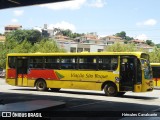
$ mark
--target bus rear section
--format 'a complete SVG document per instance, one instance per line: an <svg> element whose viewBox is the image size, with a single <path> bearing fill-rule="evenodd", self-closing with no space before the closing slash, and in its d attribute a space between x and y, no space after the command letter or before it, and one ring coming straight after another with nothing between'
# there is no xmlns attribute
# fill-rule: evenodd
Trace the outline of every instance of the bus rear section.
<svg viewBox="0 0 160 120"><path fill-rule="evenodd" d="M151 63L152 70L153 74L154 86L156 87L160 87L160 63Z"/></svg>
<svg viewBox="0 0 160 120"><path fill-rule="evenodd" d="M6 82L11 85L20 86L28 86L28 81L27 77L28 73L28 58L26 57L7 57L7 61L8 61L6 65Z"/></svg>

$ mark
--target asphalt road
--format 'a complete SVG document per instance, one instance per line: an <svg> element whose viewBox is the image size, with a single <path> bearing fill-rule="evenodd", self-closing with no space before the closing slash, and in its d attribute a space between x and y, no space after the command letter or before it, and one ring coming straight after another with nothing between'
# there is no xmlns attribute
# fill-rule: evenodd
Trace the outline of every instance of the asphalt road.
<svg viewBox="0 0 160 120"><path fill-rule="evenodd" d="M1 104L5 104L18 102L34 100L48 100L61 101L66 103L66 106L62 108L51 108L47 109L48 114L47 112L46 114L50 116L50 115L59 120L60 119L64 119L76 118L76 120L82 118L85 120L92 119L121 119L123 120L132 119L135 117L128 117L127 114L134 115L132 114L138 115L138 113L143 114L141 113L147 114L145 113L152 114L157 114L159 117L136 117L136 119L141 119L156 120L160 119L160 94L160 90L155 90L152 92L140 93L136 93L128 92L122 97L108 97L104 95L103 91L98 91L80 90L62 89L58 92L46 91L48 92L42 92L36 91L36 88L11 86L5 83L5 80L2 78L0 78L0 94Z"/></svg>

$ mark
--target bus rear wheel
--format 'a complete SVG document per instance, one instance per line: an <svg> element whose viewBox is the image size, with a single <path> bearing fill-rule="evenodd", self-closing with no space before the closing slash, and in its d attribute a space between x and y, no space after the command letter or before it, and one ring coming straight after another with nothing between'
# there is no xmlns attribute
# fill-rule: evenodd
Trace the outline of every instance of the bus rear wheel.
<svg viewBox="0 0 160 120"><path fill-rule="evenodd" d="M109 83L105 85L104 88L105 95L110 96L116 96L117 94L117 89L116 85L112 84L113 83Z"/></svg>
<svg viewBox="0 0 160 120"><path fill-rule="evenodd" d="M38 80L36 83L36 89L39 91L46 91L47 90L47 86L45 81L43 80Z"/></svg>
<svg viewBox="0 0 160 120"><path fill-rule="evenodd" d="M59 92L60 90L60 88L51 88L50 87L51 91L55 92Z"/></svg>

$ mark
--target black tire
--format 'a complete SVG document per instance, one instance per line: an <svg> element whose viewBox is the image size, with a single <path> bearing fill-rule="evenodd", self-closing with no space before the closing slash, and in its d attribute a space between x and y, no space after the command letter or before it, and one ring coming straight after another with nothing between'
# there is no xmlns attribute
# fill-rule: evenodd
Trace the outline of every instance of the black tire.
<svg viewBox="0 0 160 120"><path fill-rule="evenodd" d="M39 91L46 91L47 90L47 86L45 81L43 80L38 80L36 83L36 89Z"/></svg>
<svg viewBox="0 0 160 120"><path fill-rule="evenodd" d="M117 93L117 88L115 84L111 83L109 83L105 85L104 88L105 95L110 96L116 96L118 92Z"/></svg>
<svg viewBox="0 0 160 120"><path fill-rule="evenodd" d="M126 92L118 92L117 95L119 97L123 96L125 93Z"/></svg>
<svg viewBox="0 0 160 120"><path fill-rule="evenodd" d="M50 87L51 91L55 92L59 92L61 88L51 88Z"/></svg>

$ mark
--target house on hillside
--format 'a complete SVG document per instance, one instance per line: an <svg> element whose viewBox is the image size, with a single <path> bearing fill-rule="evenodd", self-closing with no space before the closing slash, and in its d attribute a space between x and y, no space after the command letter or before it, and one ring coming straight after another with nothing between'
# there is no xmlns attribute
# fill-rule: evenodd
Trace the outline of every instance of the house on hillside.
<svg viewBox="0 0 160 120"><path fill-rule="evenodd" d="M83 43L94 44L98 44L99 43L99 39L97 34L95 33L90 33L88 34L87 34L83 36L75 38L74 41L78 43Z"/></svg>
<svg viewBox="0 0 160 120"><path fill-rule="evenodd" d="M124 44L125 41L120 37L112 36L105 36L107 37L102 37L100 38L103 43L107 45L112 45L116 43L117 42L121 44Z"/></svg>
<svg viewBox="0 0 160 120"><path fill-rule="evenodd" d="M133 39L135 40L130 40L130 43L134 43L136 45L145 44L147 43L143 40Z"/></svg>
<svg viewBox="0 0 160 120"><path fill-rule="evenodd" d="M144 40L133 39L135 40L131 40L130 43L134 43L137 49L141 50L142 49L146 51L151 52L153 50L154 46L152 46L148 45Z"/></svg>
<svg viewBox="0 0 160 120"><path fill-rule="evenodd" d="M141 48L146 51L151 52L153 51L154 46L150 46L146 44L144 44L137 47L140 49L141 49Z"/></svg>
<svg viewBox="0 0 160 120"><path fill-rule="evenodd" d="M61 35L58 35L54 36L55 41L58 43L64 43L68 42L72 42L74 41L70 39L72 38L65 36Z"/></svg>
<svg viewBox="0 0 160 120"><path fill-rule="evenodd" d="M9 25L5 26L4 30L5 28L5 34L9 33L9 32L17 30L22 29L22 26L20 25Z"/></svg>
<svg viewBox="0 0 160 120"><path fill-rule="evenodd" d="M3 43L5 42L6 37L4 36L0 36L0 42Z"/></svg>
<svg viewBox="0 0 160 120"><path fill-rule="evenodd" d="M105 46L96 44L90 44L82 43L76 44L78 43L67 43L69 44L64 44L64 48L68 51L66 52L99 52L103 51Z"/></svg>

